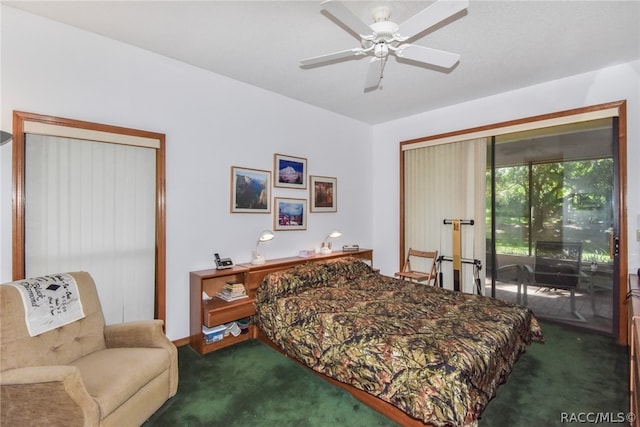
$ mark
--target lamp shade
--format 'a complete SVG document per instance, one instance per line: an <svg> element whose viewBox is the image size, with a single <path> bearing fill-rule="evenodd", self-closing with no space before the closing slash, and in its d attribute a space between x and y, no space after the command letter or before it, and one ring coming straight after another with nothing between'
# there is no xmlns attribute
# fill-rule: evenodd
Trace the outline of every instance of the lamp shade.
<svg viewBox="0 0 640 427"><path fill-rule="evenodd" d="M330 231L332 232L328 235L328 238L336 238L341 236L342 235L341 231L337 230Z"/></svg>
<svg viewBox="0 0 640 427"><path fill-rule="evenodd" d="M0 131L0 145L5 145L3 144L7 143L12 140L12 134L4 131Z"/></svg>
<svg viewBox="0 0 640 427"><path fill-rule="evenodd" d="M264 242L272 240L275 236L273 232L269 230L264 230L260 235L258 239L259 242Z"/></svg>

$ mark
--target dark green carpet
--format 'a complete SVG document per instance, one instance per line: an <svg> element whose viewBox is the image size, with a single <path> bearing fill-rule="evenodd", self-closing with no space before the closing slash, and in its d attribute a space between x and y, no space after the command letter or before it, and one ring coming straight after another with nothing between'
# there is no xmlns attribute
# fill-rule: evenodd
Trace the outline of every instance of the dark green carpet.
<svg viewBox="0 0 640 427"><path fill-rule="evenodd" d="M168 402L146 423L144 427L161 426L274 426L318 427L333 426L396 426L392 422L363 404L341 389L330 384L262 343L254 340L199 357L190 347L180 347L179 352L180 380L178 394ZM611 338L589 334L546 322L542 324L546 343L533 343L517 363L507 382L499 387L496 396L488 405L479 423L480 427L513 426L536 426L585 425L579 422L565 423L562 418L585 413L624 414L628 411L628 349L616 345ZM604 422L596 425L601 426L624 424Z"/></svg>
<svg viewBox="0 0 640 427"><path fill-rule="evenodd" d="M305 368L257 340L251 340L202 356L198 355L191 347L179 347L179 386L177 395L166 403L144 426L220 426L228 427L269 426L278 427L285 426L308 427L341 426L349 427L392 426L397 425L361 403L345 391L320 378Z"/></svg>
<svg viewBox="0 0 640 427"><path fill-rule="evenodd" d="M498 388L496 395L486 408L480 421L480 427L501 426L549 426L584 425L584 422L563 422L562 414L599 413L627 413L629 409L629 361L627 348L617 345L612 338L578 331L565 326L543 322L542 327L546 343L532 343L518 361L506 382ZM625 423L598 423L597 426L621 425Z"/></svg>

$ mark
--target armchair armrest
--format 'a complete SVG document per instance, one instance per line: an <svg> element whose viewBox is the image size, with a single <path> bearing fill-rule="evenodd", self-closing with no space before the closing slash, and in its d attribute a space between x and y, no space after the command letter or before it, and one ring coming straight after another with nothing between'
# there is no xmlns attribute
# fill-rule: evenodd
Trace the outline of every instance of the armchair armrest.
<svg viewBox="0 0 640 427"><path fill-rule="evenodd" d="M166 336L163 331L163 321L158 319L151 320L135 321L109 325L105 326L104 331L105 340L107 348L124 347L135 347L158 348L164 349L168 352L170 360L170 389L169 396L176 395L178 383L178 361L177 348Z"/></svg>
<svg viewBox="0 0 640 427"><path fill-rule="evenodd" d="M68 425L89 426L98 425L100 418L100 411L98 405L86 390L79 371L75 366L53 365L11 369L1 373L0 380L0 400L2 405L0 424L5 425Z"/></svg>
<svg viewBox="0 0 640 427"><path fill-rule="evenodd" d="M148 320L128 322L117 324L107 325L104 329L104 334L107 348L122 347L158 347L162 348L170 344L172 345L162 330L163 320L156 319L154 320Z"/></svg>

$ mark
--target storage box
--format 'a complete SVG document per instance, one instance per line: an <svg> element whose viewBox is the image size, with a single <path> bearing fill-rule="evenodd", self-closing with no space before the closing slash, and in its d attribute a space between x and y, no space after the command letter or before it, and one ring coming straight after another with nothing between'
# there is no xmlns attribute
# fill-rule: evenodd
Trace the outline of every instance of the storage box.
<svg viewBox="0 0 640 427"><path fill-rule="evenodd" d="M223 339L226 328L224 325L220 325L212 327L207 327L203 324L202 330L204 337L205 342L208 344L219 341Z"/></svg>

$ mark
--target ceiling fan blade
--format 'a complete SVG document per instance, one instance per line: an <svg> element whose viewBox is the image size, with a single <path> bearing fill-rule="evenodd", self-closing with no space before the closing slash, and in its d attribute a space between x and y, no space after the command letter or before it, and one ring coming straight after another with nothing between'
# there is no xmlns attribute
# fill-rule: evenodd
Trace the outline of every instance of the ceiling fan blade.
<svg viewBox="0 0 640 427"><path fill-rule="evenodd" d="M300 66L310 66L333 61L357 56L364 55L365 53L363 48L354 48L345 50L319 56L304 59L300 61Z"/></svg>
<svg viewBox="0 0 640 427"><path fill-rule="evenodd" d="M432 65L448 69L454 66L460 60L460 55L440 50L414 45L408 44L399 46L395 52L398 57Z"/></svg>
<svg viewBox="0 0 640 427"><path fill-rule="evenodd" d="M409 39L422 32L432 27L467 8L469 4L469 0L440 0L418 13L401 24L398 31L399 38L403 40Z"/></svg>
<svg viewBox="0 0 640 427"><path fill-rule="evenodd" d="M384 58L373 57L370 61L365 81L364 91L374 89L379 85L382 78L382 73L384 65Z"/></svg>
<svg viewBox="0 0 640 427"><path fill-rule="evenodd" d="M348 9L343 3L331 0L327 0L320 4L322 8L330 14L340 21L352 31L357 34L362 38L372 38L372 31L370 27Z"/></svg>

